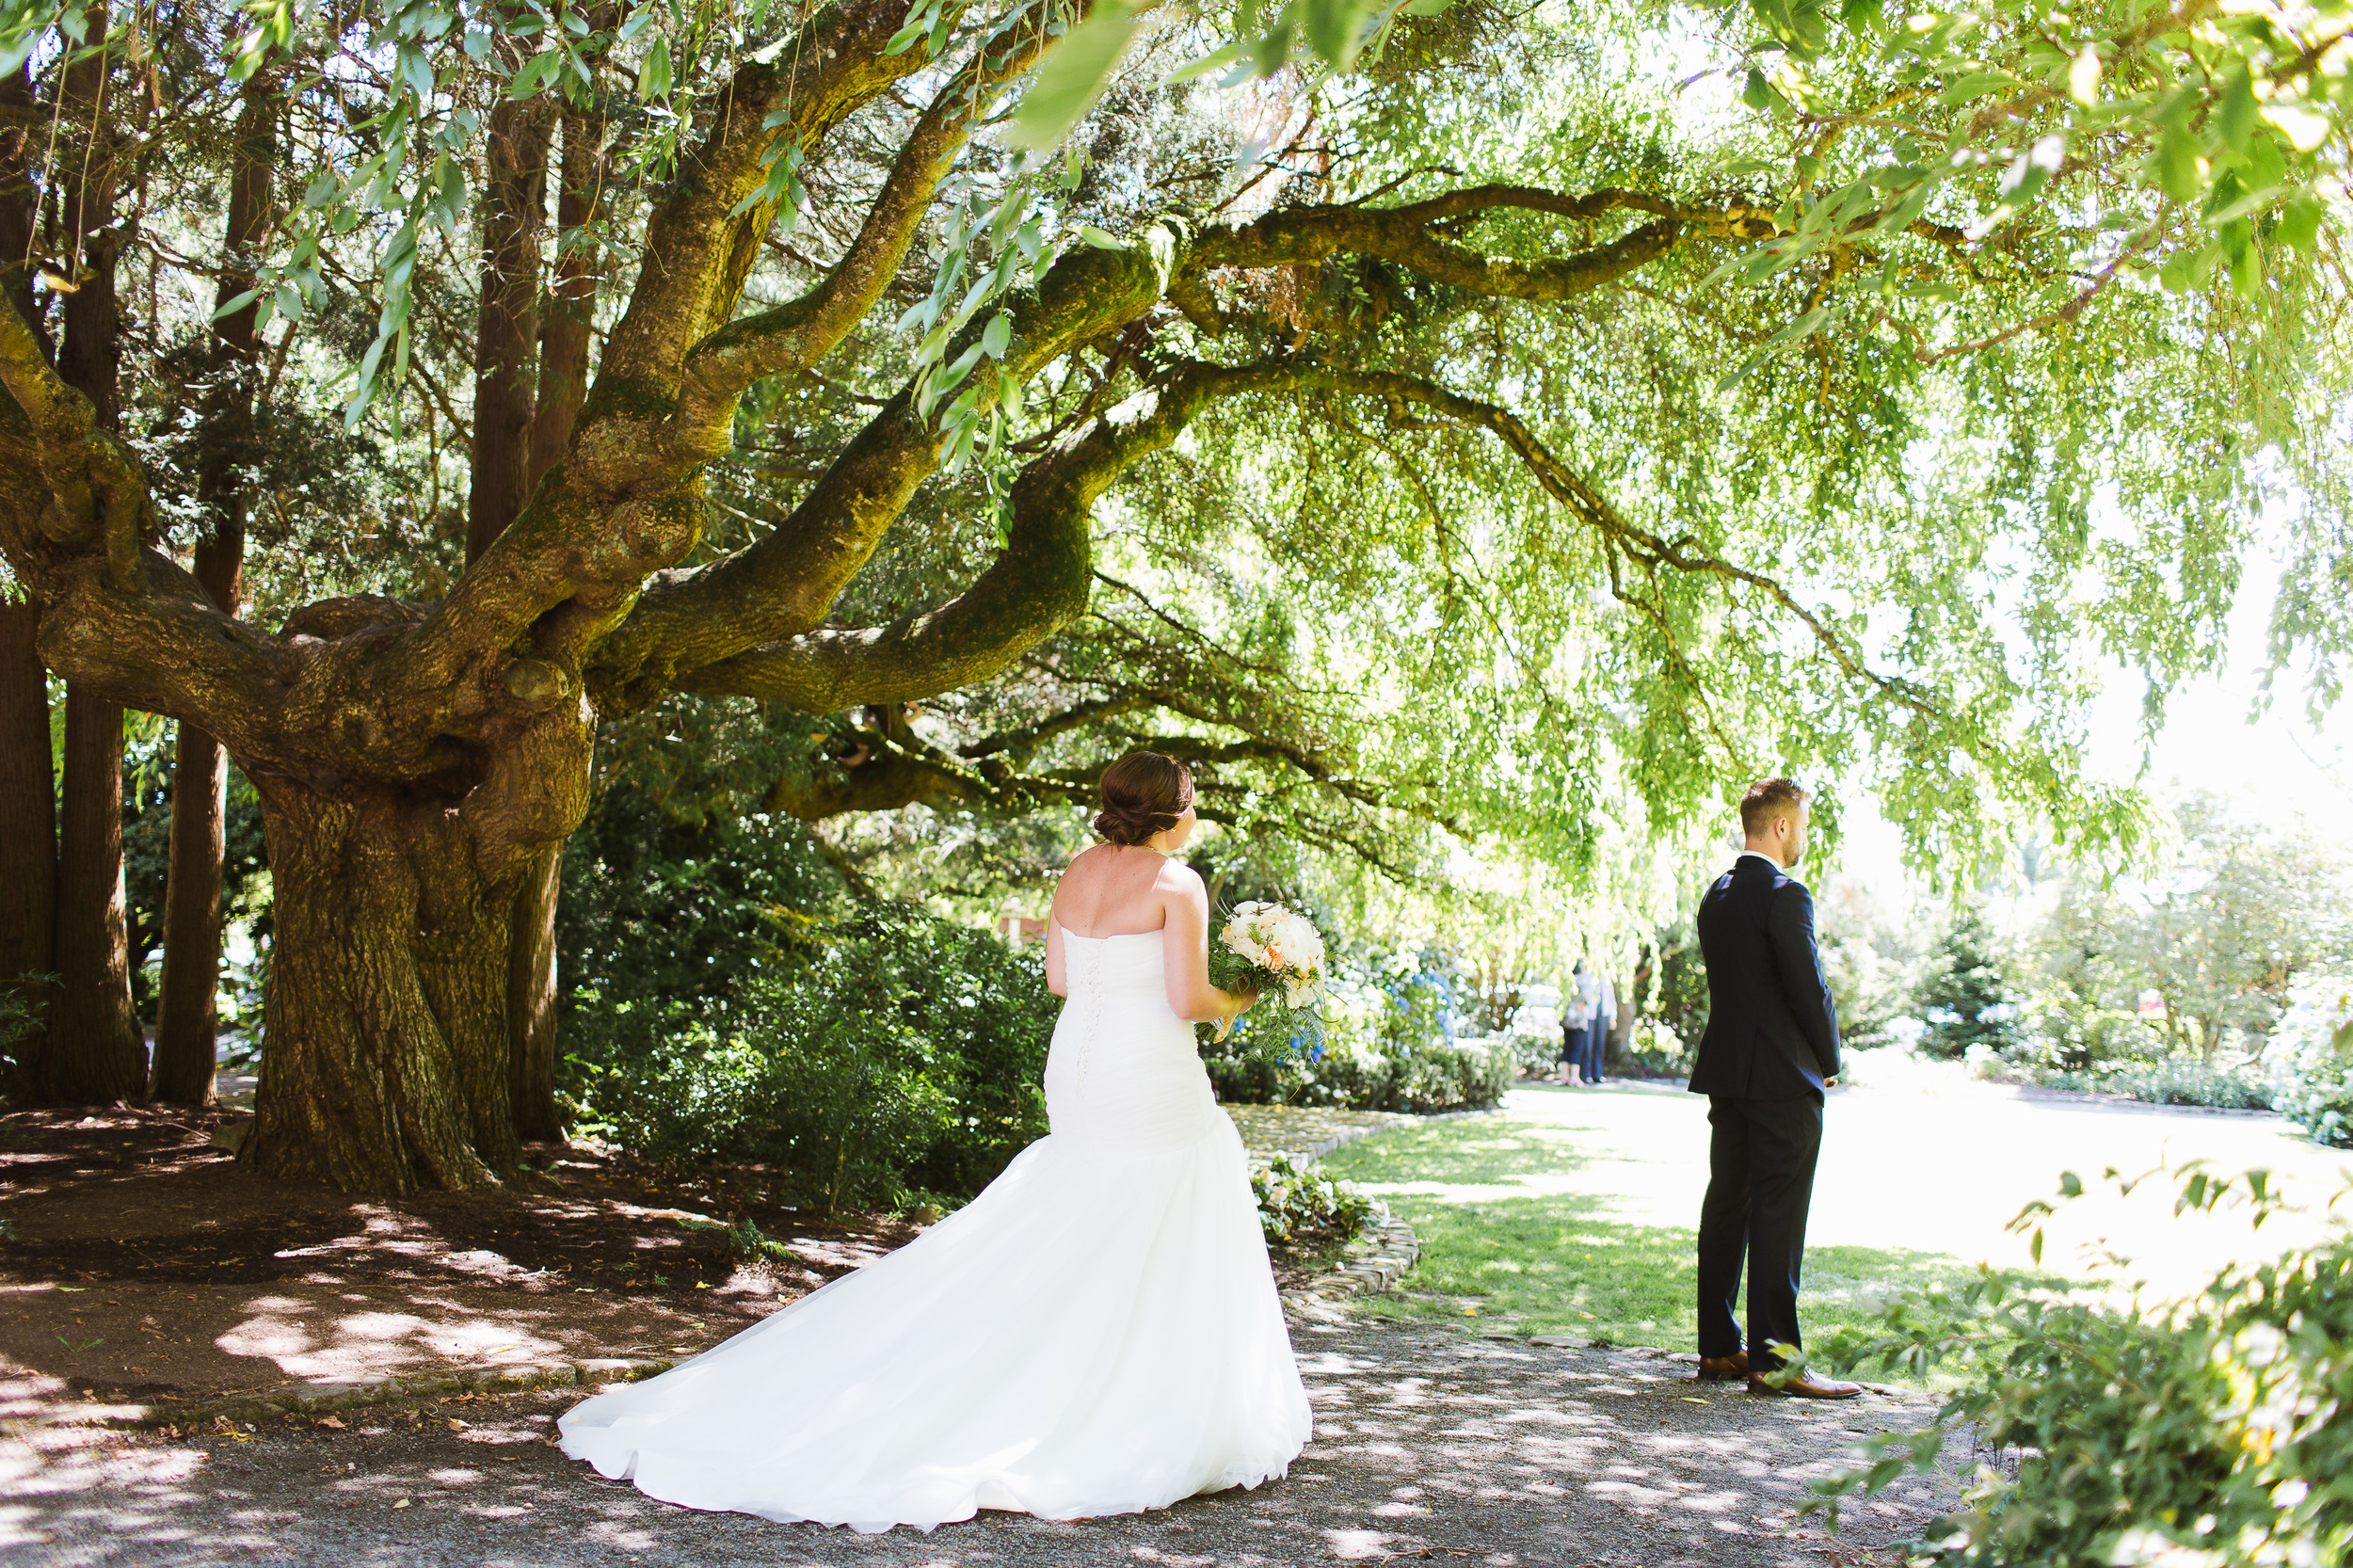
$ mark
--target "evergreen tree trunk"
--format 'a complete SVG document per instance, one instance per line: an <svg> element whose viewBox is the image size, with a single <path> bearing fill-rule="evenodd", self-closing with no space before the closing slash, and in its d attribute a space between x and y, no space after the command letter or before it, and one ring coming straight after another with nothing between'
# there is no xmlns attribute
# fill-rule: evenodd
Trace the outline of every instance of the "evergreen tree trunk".
<svg viewBox="0 0 2353 1568"><path fill-rule="evenodd" d="M56 954L59 981L37 1085L44 1097L67 1103L102 1104L139 1099L145 1088L148 1062L130 991L121 826L122 706L70 684L66 710Z"/></svg>
<svg viewBox="0 0 2353 1568"><path fill-rule="evenodd" d="M56 859L55 789L45 670L34 644L39 616L34 604L0 602L0 985L15 990L35 1009L36 1020L46 1018L53 997L46 984L13 984L18 976L54 973ZM39 1031L19 1048L19 1062L36 1063L41 1055L42 1032Z"/></svg>
<svg viewBox="0 0 2353 1568"><path fill-rule="evenodd" d="M123 707L77 684L69 683L63 763L56 951L60 984L39 1080L47 1096L69 1102L102 1103L140 1098L146 1085L146 1047L133 1006L130 984L121 834ZM91 138L63 193L78 287L65 297L57 370L62 380L89 399L101 427L119 430L120 318L116 293L115 158L108 95L112 58L102 52L67 67L62 92L71 115ZM105 27L103 11L94 13L94 37Z"/></svg>
<svg viewBox="0 0 2353 1568"><path fill-rule="evenodd" d="M38 651L39 607L28 599L13 602L0 597L0 986L11 989L35 1010L36 1031L19 1048L19 1062L38 1061L51 993L44 984L13 984L15 977L54 973L56 864L56 787L45 667ZM0 309L13 308L33 320L33 297L26 261L38 205L26 161L28 133L23 121L0 120ZM0 107L29 115L34 104L27 69L22 67L0 79Z"/></svg>
<svg viewBox="0 0 2353 1568"><path fill-rule="evenodd" d="M549 302L540 314L538 368L522 494L527 495L567 451L587 391L597 258L584 234L598 213L604 172L602 117L574 113L564 116L558 224L561 239ZM514 937L508 998L513 1106L519 1136L529 1143L558 1140L564 1129L553 1090L558 1046L555 927L561 875L560 846L522 881L513 917Z"/></svg>
<svg viewBox="0 0 2353 1568"><path fill-rule="evenodd" d="M517 1135L527 1143L561 1140L564 1128L553 1092L558 1032L554 924L563 855L560 844L547 852L523 878L514 904L507 997L512 1105Z"/></svg>
<svg viewBox="0 0 2353 1568"><path fill-rule="evenodd" d="M471 487L469 502L468 561L476 560L520 513L526 498L534 409L531 356L537 346L547 154L553 122L542 105L503 102L490 113L488 144L489 182L484 211L484 269L477 329Z"/></svg>
<svg viewBox="0 0 2353 1568"><path fill-rule="evenodd" d="M541 313L538 372L525 489L527 493L568 450L574 426L587 395L593 309L600 259L586 231L600 215L604 176L604 121L600 116L568 112L564 118L558 216L559 243L548 301Z"/></svg>
<svg viewBox="0 0 2353 1568"><path fill-rule="evenodd" d="M152 1088L154 1098L197 1106L210 1102L215 1085L228 759L216 738L184 720L178 727L162 966ZM258 303L215 322L204 448L197 492L207 532L195 548L194 576L217 606L229 616L240 613L247 503L243 468L252 434ZM254 286L252 265L267 234L276 153L276 74L268 72L249 80L243 92L226 222L226 267L218 282L217 302L222 305Z"/></svg>

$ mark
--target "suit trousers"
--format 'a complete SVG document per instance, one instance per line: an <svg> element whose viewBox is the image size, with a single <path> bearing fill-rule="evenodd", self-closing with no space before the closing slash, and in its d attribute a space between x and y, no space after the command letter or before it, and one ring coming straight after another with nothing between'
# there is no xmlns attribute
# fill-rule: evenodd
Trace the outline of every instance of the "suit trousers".
<svg viewBox="0 0 2353 1568"><path fill-rule="evenodd" d="M1797 1308L1810 1199L1823 1128L1824 1105L1815 1098L1763 1100L1710 1095L1710 1181L1704 1200L1698 1240L1698 1352L1703 1357L1729 1357L1744 1346L1737 1305L1745 1260L1748 1276L1746 1345L1755 1372L1778 1369L1783 1360L1768 1348L1776 1342L1801 1348Z"/></svg>

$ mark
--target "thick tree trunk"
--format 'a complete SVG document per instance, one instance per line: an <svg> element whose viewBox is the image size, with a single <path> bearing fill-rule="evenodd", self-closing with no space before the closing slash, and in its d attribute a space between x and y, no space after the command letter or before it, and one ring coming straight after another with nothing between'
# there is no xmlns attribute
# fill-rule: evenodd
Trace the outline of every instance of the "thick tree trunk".
<svg viewBox="0 0 2353 1568"><path fill-rule="evenodd" d="M70 684L66 713L56 958L59 980L39 1076L39 1089L47 1098L71 1103L104 1104L141 1098L147 1077L146 1048L133 1009L129 972L121 828L122 707Z"/></svg>
<svg viewBox="0 0 2353 1568"><path fill-rule="evenodd" d="M269 1176L326 1180L347 1190L392 1192L478 1185L513 1170L519 1162L508 1041L509 939L517 886L486 884L476 867L472 836L447 803L390 792L355 799L322 798L283 778L259 778L272 874L275 927L256 1124L241 1156Z"/></svg>
<svg viewBox="0 0 2353 1568"><path fill-rule="evenodd" d="M156 1099L201 1106L213 1097L216 1052L216 1000L221 943L220 897L225 840L227 756L216 738L184 721L178 727L162 969L152 1088ZM194 575L215 603L231 616L240 613L247 505L244 474L251 439L258 304L215 322L210 365L215 379L205 421L208 434L198 481L198 499L207 532L195 550ZM253 264L267 234L276 151L277 91L273 73L262 73L248 82L238 121L217 301L222 305L254 286Z"/></svg>

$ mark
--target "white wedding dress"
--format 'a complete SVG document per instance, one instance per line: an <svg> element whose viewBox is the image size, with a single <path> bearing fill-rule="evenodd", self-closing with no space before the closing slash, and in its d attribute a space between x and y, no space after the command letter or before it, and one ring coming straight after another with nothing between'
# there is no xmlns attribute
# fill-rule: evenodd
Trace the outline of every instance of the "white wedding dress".
<svg viewBox="0 0 2353 1568"><path fill-rule="evenodd" d="M1044 1080L1051 1128L971 1203L903 1248L827 1285L661 1378L605 1390L560 1418L563 1451L667 1503L880 1531L901 1523L925 1530L990 1508L1065 1519L1152 1510L1194 1495L1281 1477L1310 1433L1310 1413L1276 1294L1237 1129L1215 1102L1189 1025L1168 1004L1160 933L1087 938L1064 933L1068 998L1056 1027Z"/></svg>

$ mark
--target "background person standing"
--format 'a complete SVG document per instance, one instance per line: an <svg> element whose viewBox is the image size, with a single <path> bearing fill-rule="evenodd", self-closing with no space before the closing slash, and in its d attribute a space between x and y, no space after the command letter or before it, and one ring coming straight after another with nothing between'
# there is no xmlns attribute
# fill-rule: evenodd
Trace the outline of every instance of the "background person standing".
<svg viewBox="0 0 2353 1568"><path fill-rule="evenodd" d="M1561 1008L1563 1041L1558 1082L1581 1087L1591 1024L1598 994L1595 979L1580 959L1576 963L1568 982L1563 985Z"/></svg>
<svg viewBox="0 0 2353 1568"><path fill-rule="evenodd" d="M1801 1348L1797 1304L1812 1185L1822 1134L1825 1093L1840 1070L1836 1010L1816 948L1812 900L1806 888L1786 873L1802 856L1809 813L1806 792L1787 778L1769 778L1750 786L1740 806L1745 845L1734 865L1705 895L1696 920L1712 1004L1689 1087L1710 1097L1710 1176L1697 1243L1698 1341L1703 1380L1746 1377L1751 1390L1836 1400L1859 1394L1859 1386L1801 1370L1769 1384L1764 1379L1785 1366L1773 1345ZM1736 1308L1745 1257L1748 1274L1746 1350Z"/></svg>

